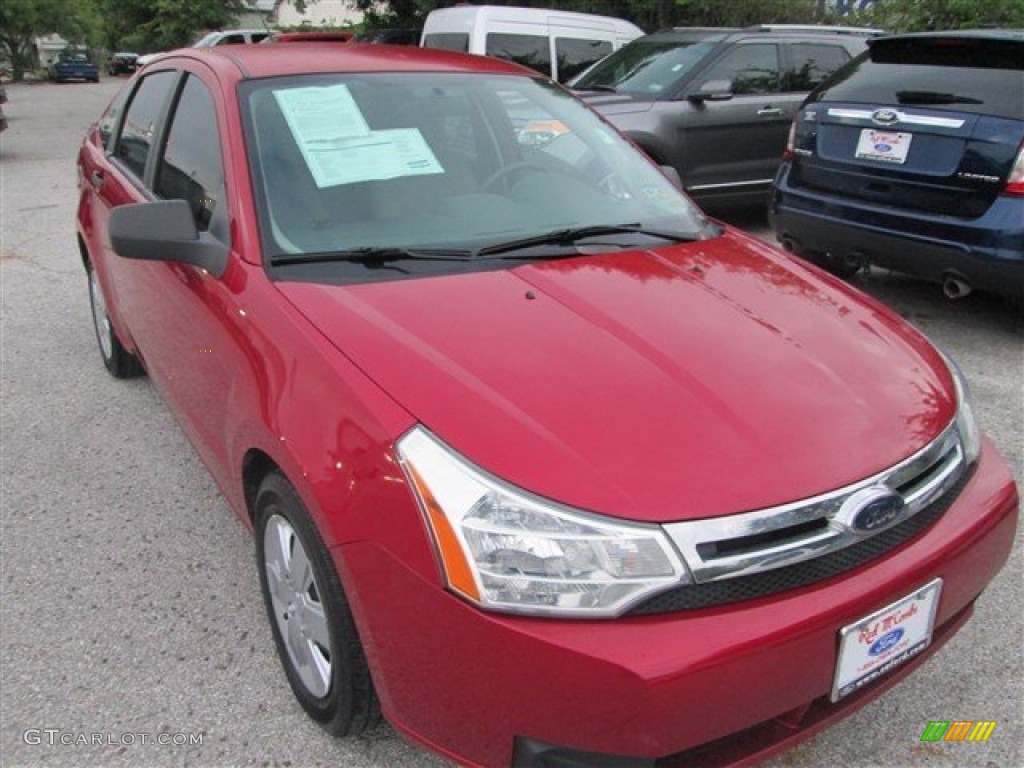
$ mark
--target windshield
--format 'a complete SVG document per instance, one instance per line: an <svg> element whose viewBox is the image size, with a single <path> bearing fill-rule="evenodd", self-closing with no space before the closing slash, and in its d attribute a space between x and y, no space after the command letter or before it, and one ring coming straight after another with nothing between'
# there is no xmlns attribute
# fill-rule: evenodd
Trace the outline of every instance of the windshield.
<svg viewBox="0 0 1024 768"><path fill-rule="evenodd" d="M527 77L472 74L387 74L295 76L245 83L241 89L249 155L260 209L262 238L268 261L276 265L311 261L309 255L384 249L451 249L478 254L494 247L567 229L619 227L618 231L585 243L588 249L663 246L666 234L684 239L701 236L708 227L703 215L634 148L568 93L551 83ZM559 243L577 247L577 238L558 233L551 250Z"/></svg>
<svg viewBox="0 0 1024 768"><path fill-rule="evenodd" d="M637 40L627 45L605 58L573 83L573 87L579 90L607 89L625 93L658 95L669 90L714 48L715 43L672 40Z"/></svg>

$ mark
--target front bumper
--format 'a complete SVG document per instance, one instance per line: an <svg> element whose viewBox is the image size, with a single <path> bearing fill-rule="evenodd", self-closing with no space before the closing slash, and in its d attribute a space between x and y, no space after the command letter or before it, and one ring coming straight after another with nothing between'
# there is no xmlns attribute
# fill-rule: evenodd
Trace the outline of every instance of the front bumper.
<svg viewBox="0 0 1024 768"><path fill-rule="evenodd" d="M911 211L903 211L872 203L847 199L792 185L790 181L790 166L786 163L779 171L769 204L769 219L780 240L792 240L804 251L830 254L837 258L852 257L939 283L948 276L956 276L978 289L1020 300L1024 298L1024 198L1006 195L999 196L983 216L973 219Z"/></svg>
<svg viewBox="0 0 1024 768"><path fill-rule="evenodd" d="M466 766L601 765L673 765L700 753L700 765L742 765L761 758L811 734L875 697L930 655L968 618L973 602L1005 562L1012 545L1018 511L1018 495L1008 469L987 441L976 471L958 499L940 520L907 544L873 562L831 580L744 603L692 611L600 621L534 619L486 613L448 594L372 542L349 543L333 551L346 582L385 716L404 734ZM932 648L886 677L835 705L828 702L836 662L838 629L899 599L938 576L944 581ZM544 745L554 745L576 762L557 762Z"/></svg>

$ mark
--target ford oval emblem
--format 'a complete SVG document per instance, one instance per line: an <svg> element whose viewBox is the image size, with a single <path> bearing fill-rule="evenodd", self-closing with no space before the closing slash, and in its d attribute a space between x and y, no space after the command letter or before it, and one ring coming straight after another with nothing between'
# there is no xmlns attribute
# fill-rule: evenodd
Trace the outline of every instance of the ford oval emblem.
<svg viewBox="0 0 1024 768"><path fill-rule="evenodd" d="M852 530L865 533L873 533L889 527L899 520L906 506L904 498L898 493L886 487L870 487L854 493L845 501L836 519Z"/></svg>
<svg viewBox="0 0 1024 768"><path fill-rule="evenodd" d="M881 125L892 125L899 122L899 114L896 110L890 109L878 109L873 112L871 116L872 121Z"/></svg>
<svg viewBox="0 0 1024 768"><path fill-rule="evenodd" d="M872 656L878 656L890 650L896 646L902 638L904 634L904 629L900 628L896 628L882 636L871 645L868 652Z"/></svg>

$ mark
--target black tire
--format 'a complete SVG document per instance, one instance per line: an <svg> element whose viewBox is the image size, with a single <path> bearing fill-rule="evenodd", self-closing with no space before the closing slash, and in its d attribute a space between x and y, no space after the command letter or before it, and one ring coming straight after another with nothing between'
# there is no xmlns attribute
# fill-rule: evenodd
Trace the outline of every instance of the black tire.
<svg viewBox="0 0 1024 768"><path fill-rule="evenodd" d="M139 376L144 372L138 358L126 349L119 340L111 323L99 282L91 265L86 265L91 312L98 345L104 365L110 374L116 378L123 379Z"/></svg>
<svg viewBox="0 0 1024 768"><path fill-rule="evenodd" d="M294 695L308 714L334 736L356 736L380 722L379 702L373 686L363 648L339 576L320 535L294 488L281 474L271 473L262 482L256 498L255 521L256 556L262 592L277 651ZM309 563L308 579L295 571L305 571L302 563ZM326 623L325 631L314 627L322 618ZM327 640L328 648L316 639L318 635ZM297 659L304 655L308 663L301 666ZM322 669L325 657L330 670ZM271 581L277 586L272 594Z"/></svg>

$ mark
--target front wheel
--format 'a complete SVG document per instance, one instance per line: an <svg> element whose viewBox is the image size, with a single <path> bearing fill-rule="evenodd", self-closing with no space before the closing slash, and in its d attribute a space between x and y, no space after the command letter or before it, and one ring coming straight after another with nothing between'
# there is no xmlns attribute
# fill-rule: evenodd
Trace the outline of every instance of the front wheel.
<svg viewBox="0 0 1024 768"><path fill-rule="evenodd" d="M102 359L107 370L116 378L129 378L140 375L143 371L139 360L121 344L112 326L98 277L94 268L90 265L87 270L89 293L94 328Z"/></svg>
<svg viewBox="0 0 1024 768"><path fill-rule="evenodd" d="M330 555L296 491L284 477L276 473L268 476L261 485L256 500L256 553L263 596L278 653L294 694L307 713L334 736L358 735L379 721L379 707L364 653L346 597Z"/></svg>

